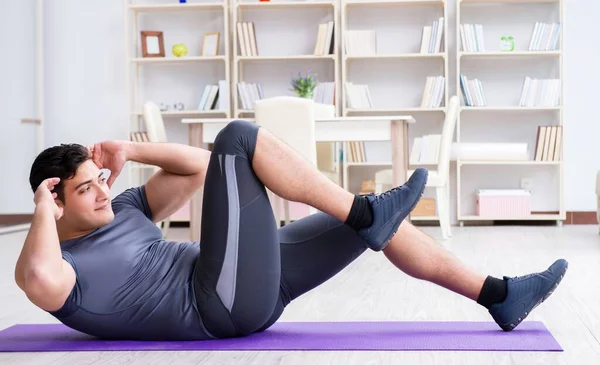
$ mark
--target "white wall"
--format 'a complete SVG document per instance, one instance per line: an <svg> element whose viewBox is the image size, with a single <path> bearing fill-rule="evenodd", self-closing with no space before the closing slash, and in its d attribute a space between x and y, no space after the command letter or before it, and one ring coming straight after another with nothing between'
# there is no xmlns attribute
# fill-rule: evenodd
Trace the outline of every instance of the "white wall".
<svg viewBox="0 0 600 365"><path fill-rule="evenodd" d="M565 164L565 192L566 209L572 211L588 211L596 209L595 197L594 195L596 174L600 167L600 119L598 115L598 85L600 85L600 74L598 70L598 61L600 57L600 45L594 41L594 31L597 20L597 15L600 10L600 3L593 0L566 0L564 15L566 28L564 32L564 94L565 108L564 113L565 129L564 138L565 148L564 152Z"/></svg>
<svg viewBox="0 0 600 365"><path fill-rule="evenodd" d="M25 0L23 1L3 1L0 5L0 123L2 130L0 134L0 169L2 176L0 183L0 214L13 214L32 213L34 206L32 200L33 195L28 180L30 167L36 155L37 143L37 127L32 124L20 124L20 118L37 118L36 109L35 80L35 54L36 50L35 33L35 6L36 0Z"/></svg>
<svg viewBox="0 0 600 365"><path fill-rule="evenodd" d="M75 1L67 0L53 0L51 6L44 6L45 33L45 89L46 145L50 146L62 143L79 143L85 145L107 139L126 139L128 129L125 74L126 69L125 56L123 2L119 0L106 1L98 0ZM121 191L128 185L126 169L113 187L113 194Z"/></svg>
<svg viewBox="0 0 600 365"><path fill-rule="evenodd" d="M125 57L123 12L121 0L76 2L64 0L58 0L46 9L46 94L47 144L69 141L87 143L106 138L126 138L127 123L125 119L127 112L125 89ZM600 48L587 40L600 4L590 0L565 0L564 104L565 141L565 201L567 210L586 211L595 209L594 185L596 172L600 167L598 158L600 147L597 142L600 125L596 123L594 83L600 76L596 71L595 63L600 55ZM450 36L455 37L455 0L450 0L448 4L450 16ZM184 131L175 121L169 121L171 133L176 133L180 141L185 142ZM253 66L255 74L273 72L267 66L264 71L257 70L258 66ZM124 177L116 186L117 190L123 188L127 181ZM312 29L307 37L314 38L316 30ZM277 73L286 74L289 70L284 67ZM454 69L455 65L451 54L450 69ZM456 91L453 84L454 75L451 71L452 91ZM263 48L260 53L267 54L271 51ZM321 64L314 64L314 68L320 68Z"/></svg>

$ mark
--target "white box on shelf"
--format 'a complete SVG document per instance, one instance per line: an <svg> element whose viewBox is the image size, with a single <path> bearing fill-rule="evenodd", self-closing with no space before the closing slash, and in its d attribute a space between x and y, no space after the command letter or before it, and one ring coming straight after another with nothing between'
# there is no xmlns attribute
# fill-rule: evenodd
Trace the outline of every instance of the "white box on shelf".
<svg viewBox="0 0 600 365"><path fill-rule="evenodd" d="M483 189L477 191L477 215L481 217L500 218L513 218L526 217L531 215L531 194L528 190L518 189L499 190L495 189Z"/></svg>

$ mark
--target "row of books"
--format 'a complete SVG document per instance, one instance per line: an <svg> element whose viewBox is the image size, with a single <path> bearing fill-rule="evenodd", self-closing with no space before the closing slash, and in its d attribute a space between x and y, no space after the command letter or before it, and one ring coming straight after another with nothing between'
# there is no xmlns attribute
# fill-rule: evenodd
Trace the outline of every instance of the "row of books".
<svg viewBox="0 0 600 365"><path fill-rule="evenodd" d="M258 56L258 53L254 22L237 22L237 33L241 55L244 56Z"/></svg>
<svg viewBox="0 0 600 365"><path fill-rule="evenodd" d="M530 41L529 48L530 51L548 51L557 50L560 33L561 23L550 23L536 22L533 29L532 34Z"/></svg>
<svg viewBox="0 0 600 365"><path fill-rule="evenodd" d="M334 24L333 20L328 22L319 24L318 29L318 33L313 54L317 56L327 55L330 54L334 54Z"/></svg>
<svg viewBox="0 0 600 365"><path fill-rule="evenodd" d="M369 109L374 107L368 85L356 84L351 83L353 82L345 82L346 98L346 104L348 108L357 109Z"/></svg>
<svg viewBox="0 0 600 365"><path fill-rule="evenodd" d="M373 55L377 54L376 30L350 30L346 32L345 39L345 52L347 55L356 56Z"/></svg>
<svg viewBox="0 0 600 365"><path fill-rule="evenodd" d="M360 163L367 162L366 152L365 145L363 141L353 141L351 142L347 142L346 146L347 152L347 162L353 162Z"/></svg>
<svg viewBox="0 0 600 365"><path fill-rule="evenodd" d="M313 93L313 100L318 103L325 104L335 104L335 82L323 82L318 84L317 85Z"/></svg>
<svg viewBox="0 0 600 365"><path fill-rule="evenodd" d="M432 26L427 26L423 27L421 41L420 49L420 53L438 53L442 51L442 43L444 27L444 17L440 17L439 19L434 21Z"/></svg>
<svg viewBox="0 0 600 365"><path fill-rule="evenodd" d="M423 93L422 100L420 107L423 108L434 108L441 107L444 96L445 86L445 76L430 76L427 77Z"/></svg>
<svg viewBox="0 0 600 365"><path fill-rule="evenodd" d="M474 79L470 80L465 76L461 74L460 77L460 85L462 93L463 101L466 106L486 106L487 104L481 81L478 79Z"/></svg>
<svg viewBox="0 0 600 365"><path fill-rule="evenodd" d="M212 84L207 84L204 89L198 106L198 110L229 110L229 87L226 80L219 80L218 85ZM219 97L219 95L223 95L226 97Z"/></svg>
<svg viewBox="0 0 600 365"><path fill-rule="evenodd" d="M479 24L461 24L459 28L460 37L461 41L461 47L462 51L467 52L485 52L485 46L483 32L483 25Z"/></svg>
<svg viewBox="0 0 600 365"><path fill-rule="evenodd" d="M431 134L420 137L415 137L414 139L409 158L409 165L430 164L434 165L438 163L441 143L441 134Z"/></svg>
<svg viewBox="0 0 600 365"><path fill-rule="evenodd" d="M240 82L237 86L238 91L243 110L254 110L255 102L264 98L263 90L261 84Z"/></svg>
<svg viewBox="0 0 600 365"><path fill-rule="evenodd" d="M150 142L149 139L147 132L143 131L139 131L137 132L131 132L130 135L130 141L135 142Z"/></svg>
<svg viewBox="0 0 600 365"><path fill-rule="evenodd" d="M523 87L519 104L519 106L526 107L553 107L558 106L560 102L561 80L559 79L533 79L527 76L524 81Z"/></svg>
<svg viewBox="0 0 600 365"><path fill-rule="evenodd" d="M536 147L534 159L536 161L560 161L562 158L561 148L562 149L562 125L546 125L544 126L538 126Z"/></svg>

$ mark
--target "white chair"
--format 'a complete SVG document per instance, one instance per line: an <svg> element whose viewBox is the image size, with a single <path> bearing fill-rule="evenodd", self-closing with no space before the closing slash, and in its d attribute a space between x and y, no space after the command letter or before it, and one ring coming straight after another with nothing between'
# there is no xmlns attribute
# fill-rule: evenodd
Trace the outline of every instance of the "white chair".
<svg viewBox="0 0 600 365"><path fill-rule="evenodd" d="M152 102L146 102L143 107L143 117L149 141L155 143L167 143L167 138L163 120L161 112L158 106ZM156 224L160 229L162 225L163 236L166 237L170 226L170 217L167 218L161 222L157 222ZM154 171L158 171L159 167L153 167Z"/></svg>
<svg viewBox="0 0 600 365"><path fill-rule="evenodd" d="M315 118L332 118L335 114L334 105L319 104L310 99L286 96L272 98L259 100L255 104L255 122L283 141L314 165L317 166L317 149L315 137ZM271 192L269 192L274 203L274 211L276 220L280 225L280 209L281 203L280 198ZM289 202L284 199L285 224L290 223ZM310 207L310 214L316 212L315 208Z"/></svg>
<svg viewBox="0 0 600 365"><path fill-rule="evenodd" d="M438 215L442 232L442 238L445 239L451 237L450 224L450 209L449 176L449 169L453 137L455 129L458 112L458 108L459 100L457 96L452 96L449 101L445 119L441 136L441 140L437 168L436 170L430 170L428 178L427 187L436 187L436 196ZM411 176L414 170L410 170L407 175Z"/></svg>

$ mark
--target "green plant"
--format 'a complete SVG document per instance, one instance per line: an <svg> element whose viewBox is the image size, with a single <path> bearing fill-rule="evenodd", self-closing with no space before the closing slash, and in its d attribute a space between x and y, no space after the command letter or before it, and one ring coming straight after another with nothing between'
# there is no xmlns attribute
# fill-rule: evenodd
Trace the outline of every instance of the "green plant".
<svg viewBox="0 0 600 365"><path fill-rule="evenodd" d="M307 98L311 98L314 90L318 83L317 76L316 74L312 74L309 72L308 76L303 76L299 73L297 77L292 79L292 90L300 97Z"/></svg>

